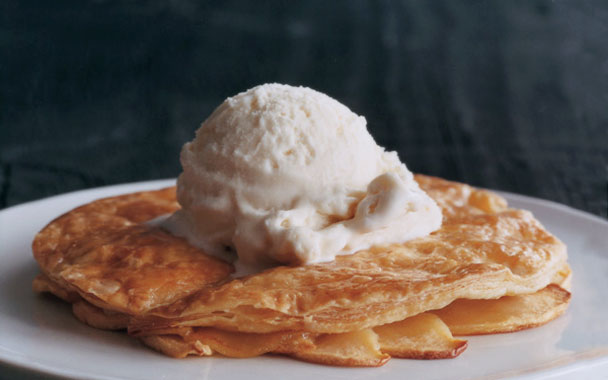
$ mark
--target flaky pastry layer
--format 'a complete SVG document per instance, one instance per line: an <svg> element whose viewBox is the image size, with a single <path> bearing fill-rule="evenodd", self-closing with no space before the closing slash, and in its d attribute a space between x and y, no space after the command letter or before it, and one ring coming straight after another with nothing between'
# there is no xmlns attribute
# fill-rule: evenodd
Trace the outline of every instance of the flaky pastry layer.
<svg viewBox="0 0 608 380"><path fill-rule="evenodd" d="M412 332L414 317L430 310L442 309L460 299L499 301L500 296L525 297L524 304L538 291L545 308L517 319L512 330L528 327L545 322L564 312L570 297L566 291L539 292L553 282L567 286L570 276L565 246L545 229L529 212L508 208L505 200L494 193L431 177L415 176L420 185L442 208L444 218L442 228L431 235L401 244L376 247L338 258L334 262L295 267L282 266L242 278L232 279L233 265L210 256L148 221L178 209L174 188L130 194L98 200L75 209L52 221L34 238L33 251L43 273L34 282L34 289L41 292L51 292L72 303L74 314L82 321L98 328L121 329L128 325L129 332L161 351L176 356L187 354L205 355L232 349L230 335L262 334L263 338L299 334L315 341L314 350L301 348L290 351L285 343L267 351L287 354L311 361L348 365L380 365L386 361L386 350L393 355L456 356L466 345L441 333L448 330L429 320L424 323L434 333L408 346L408 334L395 335L392 341L377 331L407 331L405 327L388 329L381 326L397 326L407 320ZM190 337L205 331L204 339L190 341L176 332L190 331ZM349 354L347 341L351 338L360 343L360 350ZM420 348L433 336L443 338L427 344L426 351ZM380 343L385 344L385 351L379 351ZM508 313L518 314L512 307ZM212 350L209 342L217 342Z"/></svg>

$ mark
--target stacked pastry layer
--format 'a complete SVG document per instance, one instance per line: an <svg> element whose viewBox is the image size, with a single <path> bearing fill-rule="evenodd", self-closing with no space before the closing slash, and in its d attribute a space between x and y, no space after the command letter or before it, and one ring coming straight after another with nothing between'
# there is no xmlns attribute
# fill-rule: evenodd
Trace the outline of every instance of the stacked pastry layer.
<svg viewBox="0 0 608 380"><path fill-rule="evenodd" d="M494 193L431 177L416 176L420 186L441 206L444 220L441 229L428 236L397 245L379 246L350 255L340 256L333 262L302 266L282 266L241 278L232 278L232 265L212 257L147 221L178 209L173 188L102 199L77 208L51 222L35 238L32 251L43 272L34 281L34 291L52 293L70 303L77 318L91 326L106 329L125 329L148 345L170 356L181 357L188 355L246 357L270 353L283 354L309 361L335 365L368 366L383 365L390 357L415 358L444 358L456 356L466 348L466 341L451 336L516 331L545 323L565 312L570 296L566 247L526 211L508 208L505 200Z"/></svg>

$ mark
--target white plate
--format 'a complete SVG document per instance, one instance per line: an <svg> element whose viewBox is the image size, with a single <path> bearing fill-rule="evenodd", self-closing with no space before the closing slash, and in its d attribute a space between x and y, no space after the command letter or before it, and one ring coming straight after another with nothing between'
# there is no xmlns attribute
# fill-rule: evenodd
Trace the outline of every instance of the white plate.
<svg viewBox="0 0 608 380"><path fill-rule="evenodd" d="M17 206L0 211L0 376L18 373L33 376L40 373L75 378L114 379L156 379L160 378L193 379L253 379L287 378L291 380L336 378L350 380L371 378L396 379L492 378L509 377L534 378L575 378L605 377L608 372L608 223L597 217L554 203L512 194L504 194L512 206L531 210L544 225L568 245L570 261L573 271L573 297L570 308L565 315L542 327L510 334L470 337L468 349L458 358L430 361L393 359L381 368L336 368L300 362L286 357L268 356L249 359L208 358L170 359L144 347L124 333L100 331L83 325L72 316L68 305L49 297L36 296L31 290L31 281L39 270L32 257L30 244L36 232L58 215L76 206L100 197L172 185L174 181L164 180L107 187L71 193Z"/></svg>

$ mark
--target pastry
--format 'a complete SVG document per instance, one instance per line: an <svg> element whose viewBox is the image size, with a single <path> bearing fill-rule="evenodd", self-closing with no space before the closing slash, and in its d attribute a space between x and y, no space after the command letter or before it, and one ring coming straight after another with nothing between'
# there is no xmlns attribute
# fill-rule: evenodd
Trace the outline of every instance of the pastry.
<svg viewBox="0 0 608 380"><path fill-rule="evenodd" d="M379 366L392 356L411 358L446 358L456 356L466 348L466 341L451 336L515 331L545 323L565 312L570 296L566 288L570 277L565 246L526 211L510 209L503 198L491 192L432 177L416 175L418 184L442 208L443 226L430 235L399 244L378 246L349 255L339 256L334 261L300 266L280 266L247 276L234 278L232 265L209 255L149 221L178 209L174 188L130 194L99 200L77 208L55 219L38 234L33 243L33 251L42 273L34 281L34 291L52 293L72 304L74 313L81 321L97 328L124 329L150 346L170 356L222 354L237 357L254 356L269 352L287 355L304 360L333 365Z"/></svg>

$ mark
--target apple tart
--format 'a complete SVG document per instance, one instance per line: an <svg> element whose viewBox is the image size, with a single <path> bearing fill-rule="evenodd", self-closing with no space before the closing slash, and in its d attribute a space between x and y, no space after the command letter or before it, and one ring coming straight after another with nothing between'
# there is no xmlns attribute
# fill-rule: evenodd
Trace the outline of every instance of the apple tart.
<svg viewBox="0 0 608 380"><path fill-rule="evenodd" d="M84 323L100 329L124 329L147 345L171 357L224 355L230 357L247 357L274 353L323 364L353 366L380 366L391 357L434 359L455 357L465 350L467 341L452 336L510 332L541 325L561 315L568 306L570 273L565 245L546 230L528 211L511 209L503 198L491 192L437 178L417 175L415 180L442 207L443 227L430 235L400 244L381 246L338 257L335 261L301 266L279 266L248 276L235 278L232 264L211 256L149 221L178 209L174 188L135 193L98 200L77 208L55 219L36 235L32 250L42 272L33 283L34 291L51 293L72 304L73 314Z"/></svg>

